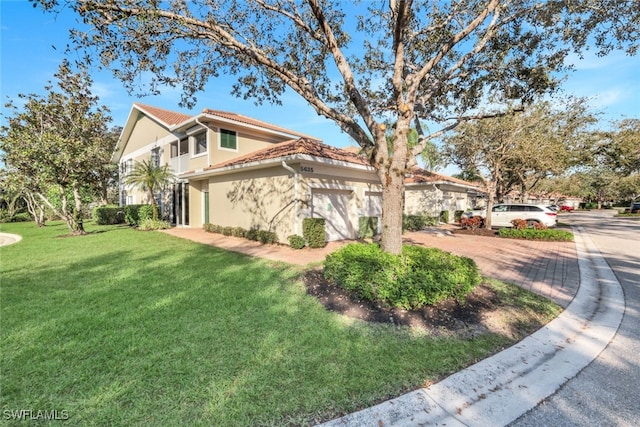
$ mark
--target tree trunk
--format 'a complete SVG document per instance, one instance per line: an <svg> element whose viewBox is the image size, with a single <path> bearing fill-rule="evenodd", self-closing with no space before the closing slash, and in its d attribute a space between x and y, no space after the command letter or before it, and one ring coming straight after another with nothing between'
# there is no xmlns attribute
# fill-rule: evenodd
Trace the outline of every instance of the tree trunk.
<svg viewBox="0 0 640 427"><path fill-rule="evenodd" d="M485 181L485 185L487 192L487 198L485 218L485 229L491 229L491 211L492 213L494 195L496 192L496 183L493 181Z"/></svg>
<svg viewBox="0 0 640 427"><path fill-rule="evenodd" d="M74 203L74 208L73 217L74 217L76 233L79 234L84 234L86 233L84 229L83 222L82 202L79 190L75 185L73 189Z"/></svg>
<svg viewBox="0 0 640 427"><path fill-rule="evenodd" d="M152 211L153 221L157 221L158 219L158 209L153 190L152 188L148 188L150 189L148 190L151 203L152 207Z"/></svg>
<svg viewBox="0 0 640 427"><path fill-rule="evenodd" d="M376 160L376 170L382 186L382 224L381 247L383 251L396 255L402 254L402 224L404 209L404 178L406 169L408 148L407 143L407 136L409 129L409 122L398 121L396 129L393 146L393 156L388 156L389 149L385 135L380 135L377 144L378 153L382 153Z"/></svg>
<svg viewBox="0 0 640 427"><path fill-rule="evenodd" d="M43 227L45 224L45 219L44 215L45 211L44 206L40 203L38 203L33 193L26 192L23 197L27 205L28 211L33 218L36 223L39 227Z"/></svg>
<svg viewBox="0 0 640 427"><path fill-rule="evenodd" d="M402 224L404 205L404 180L402 175L398 176L396 173L389 171L387 173L388 181L383 181L382 214L382 224L381 247L383 251L398 255L402 252Z"/></svg>

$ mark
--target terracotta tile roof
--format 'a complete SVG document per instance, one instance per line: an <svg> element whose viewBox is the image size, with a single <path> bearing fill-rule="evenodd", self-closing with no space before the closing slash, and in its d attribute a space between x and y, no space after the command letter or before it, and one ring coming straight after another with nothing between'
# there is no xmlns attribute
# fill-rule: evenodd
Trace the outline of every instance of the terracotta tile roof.
<svg viewBox="0 0 640 427"><path fill-rule="evenodd" d="M146 105L139 103L134 103L135 106L146 113L156 118L165 124L171 126L173 126L183 122L191 118L192 116L181 113L171 111L163 109L156 107Z"/></svg>
<svg viewBox="0 0 640 427"><path fill-rule="evenodd" d="M281 127L256 119L240 114L218 110L208 109L204 109L203 114L214 116L237 122L275 131L297 136L304 138L314 139L316 138L292 130Z"/></svg>
<svg viewBox="0 0 640 427"><path fill-rule="evenodd" d="M416 168L412 169L412 174L406 177L405 178L405 183L408 184L431 183L436 182L449 182L469 186L476 187L480 187L479 183L470 182L445 175L425 170L425 169L420 168Z"/></svg>
<svg viewBox="0 0 640 427"><path fill-rule="evenodd" d="M353 153L306 138L302 138L275 144L272 146L214 165L204 169L209 170L233 166L300 154L307 155L368 166L369 164L365 159Z"/></svg>

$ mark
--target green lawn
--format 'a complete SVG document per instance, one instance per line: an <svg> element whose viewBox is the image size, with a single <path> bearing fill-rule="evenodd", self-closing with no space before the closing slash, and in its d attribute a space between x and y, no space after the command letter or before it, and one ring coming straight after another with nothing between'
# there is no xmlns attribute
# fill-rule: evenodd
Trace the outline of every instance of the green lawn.
<svg viewBox="0 0 640 427"><path fill-rule="evenodd" d="M120 226L102 227L87 223L88 236L64 237L66 226L55 222L40 230L31 223L3 224L1 231L23 235L21 243L0 248L1 393L0 407L4 410L67 411L70 425L200 425L207 426L304 425L322 421L386 400L455 372L508 344L506 337L492 335L472 340L433 338L409 330L350 321L326 310L306 293L297 268L274 264L154 232L141 232Z"/></svg>

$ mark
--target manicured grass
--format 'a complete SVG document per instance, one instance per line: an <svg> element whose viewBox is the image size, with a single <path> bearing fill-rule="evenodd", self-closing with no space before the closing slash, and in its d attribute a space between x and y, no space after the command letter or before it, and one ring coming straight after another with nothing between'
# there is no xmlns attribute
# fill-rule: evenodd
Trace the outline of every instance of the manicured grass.
<svg viewBox="0 0 640 427"><path fill-rule="evenodd" d="M23 235L21 243L0 248L1 384L0 406L3 410L68 411L69 425L175 425L204 426L305 425L325 420L386 400L451 374L511 343L500 335L488 335L475 339L433 338L407 329L350 321L326 310L306 293L297 268L266 262L155 232L139 232L126 227L86 225L89 235L65 238L66 226L57 222L40 229L30 223L2 224L1 231Z"/></svg>

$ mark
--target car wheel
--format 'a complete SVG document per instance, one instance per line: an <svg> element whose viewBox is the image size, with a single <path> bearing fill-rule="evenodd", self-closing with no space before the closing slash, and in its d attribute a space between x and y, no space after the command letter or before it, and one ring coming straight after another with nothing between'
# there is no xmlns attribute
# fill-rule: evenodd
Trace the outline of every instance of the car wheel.
<svg viewBox="0 0 640 427"><path fill-rule="evenodd" d="M527 227L530 228L535 228L535 226L539 224L539 221L533 220L527 220Z"/></svg>

